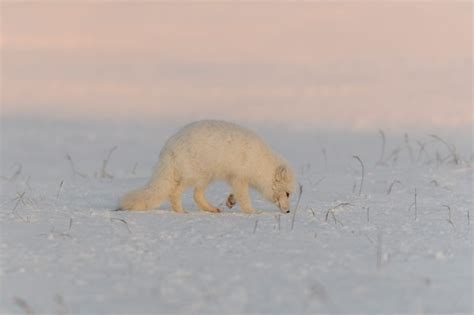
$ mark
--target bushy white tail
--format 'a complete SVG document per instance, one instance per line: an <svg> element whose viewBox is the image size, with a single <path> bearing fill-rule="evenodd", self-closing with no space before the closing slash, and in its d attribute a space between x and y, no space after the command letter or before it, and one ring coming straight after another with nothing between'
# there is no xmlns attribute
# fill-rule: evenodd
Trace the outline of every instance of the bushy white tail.
<svg viewBox="0 0 474 315"><path fill-rule="evenodd" d="M169 157L165 155L160 160L148 185L140 189L129 192L121 199L119 210L135 210L139 211L150 210L158 207L169 198L170 193L173 189L172 170L172 164L169 160Z"/></svg>
<svg viewBox="0 0 474 315"><path fill-rule="evenodd" d="M125 195L121 201L120 206L120 210L138 210L136 211L145 210L149 210L159 206L167 198L167 194L157 187L149 186L144 187L144 188L129 192Z"/></svg>

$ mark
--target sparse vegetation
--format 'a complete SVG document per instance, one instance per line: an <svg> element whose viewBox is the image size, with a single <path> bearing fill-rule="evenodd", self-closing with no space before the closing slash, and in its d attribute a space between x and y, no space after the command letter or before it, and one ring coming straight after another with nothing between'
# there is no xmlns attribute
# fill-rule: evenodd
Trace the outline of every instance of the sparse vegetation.
<svg viewBox="0 0 474 315"><path fill-rule="evenodd" d="M405 146L408 151L410 160L413 164L414 160L414 155L413 151L409 137L407 133L405 133L404 138Z"/></svg>
<svg viewBox="0 0 474 315"><path fill-rule="evenodd" d="M327 170L328 168L327 153L326 149L323 147L321 150L322 156L323 154L324 165L324 169Z"/></svg>
<svg viewBox="0 0 474 315"><path fill-rule="evenodd" d="M77 171L75 165L75 164L72 158L69 154L66 154L66 159L69 161L73 175L73 178L75 178L77 174L78 175L83 178L87 178L87 176L86 175L82 173Z"/></svg>
<svg viewBox="0 0 474 315"><path fill-rule="evenodd" d="M131 233L131 231L128 225L127 221L124 221L126 220L119 218L115 218L114 217L110 218L110 221L113 222L118 221L124 224L127 229L128 232Z"/></svg>
<svg viewBox="0 0 474 315"><path fill-rule="evenodd" d="M449 151L452 159L451 162L458 166L460 159L455 146L451 144L450 144L440 137L436 135L432 134L429 136L443 144L444 144Z"/></svg>
<svg viewBox="0 0 474 315"><path fill-rule="evenodd" d="M453 228L455 228L455 226L452 220L451 215L451 210L450 206L446 205L441 205L446 208L447 208L448 212L448 217L447 222L450 223Z"/></svg>
<svg viewBox="0 0 474 315"><path fill-rule="evenodd" d="M325 216L325 220L327 223L330 213L334 220L334 223L338 223L342 225L343 225L341 221L338 220L335 215L335 210L341 207L347 206L352 204L345 202L341 203L339 203L339 204L333 207L328 209Z"/></svg>
<svg viewBox="0 0 474 315"><path fill-rule="evenodd" d="M30 188L30 164L15 164L15 169L9 171L2 184L8 188L8 196L1 206L6 214L4 218L16 228L23 226L30 228L39 227L37 232L32 233L34 241L59 251L64 247L70 248L90 265L95 261L106 261L105 254L129 260L129 264L134 271L146 266L151 273L158 273L168 265L164 253L183 255L188 258L180 249L200 251L199 256L216 255L215 260L230 257L247 263L251 254L258 253L258 261L246 268L265 269L270 275L291 272L290 264L303 266L301 276L311 278L313 270L321 270L326 274L337 273L340 267L363 263L372 277L376 271L383 275L392 275L393 270L404 270L401 266L414 255L428 264L439 259L459 260L455 253L445 249L439 250L435 239L438 232L430 234L426 230L437 229L446 242L459 242L456 246L465 248L467 234L471 234L470 209L455 201L464 194L453 179L465 179L470 176L464 169L466 165L456 149L446 153L447 143L433 138L412 147L407 134L398 147L392 148L381 129L382 148L379 153L377 141L374 156L362 159L356 155L343 155L345 168L339 173L323 173L321 166L326 163L316 151L313 164L306 162L301 169L306 198L302 198L303 186L299 182L291 218L271 210L271 206L249 216L233 211L211 216L191 208L187 214L178 216L171 212L155 211L124 214L106 211L108 203L115 203L119 189L110 191L108 187L123 185L122 179L111 182L97 179L113 179L110 162L117 145L109 150L99 170L97 161L90 161L91 172L79 173L70 155L66 155L73 176L86 180L70 181L62 174L50 179L45 190L40 178L33 172L33 182ZM72 298L62 293L49 296L51 310L33 301L28 295L9 300L14 310L25 314L35 314L40 310L60 314L70 314L76 311L75 304L65 304ZM304 295L332 311L335 307L328 297L329 292L309 285ZM138 162L128 161L123 162L120 174L136 175ZM284 256L287 249L292 260L279 265L278 271L270 262ZM123 272L122 262L118 260L116 269L106 270L114 278L118 269ZM430 286L436 279L418 278L414 280ZM197 280L182 274L186 285L195 285ZM83 270L77 264L70 267L79 269L77 278L84 282ZM26 272L34 266L32 262L23 260ZM408 174L422 168L430 173L412 174ZM46 258L41 253L35 258L45 264ZM421 240L429 244L418 253ZM21 256L12 247L4 250ZM354 290L365 290L363 286L355 286ZM75 160L85 168L89 164ZM193 272L197 271L191 265L185 265ZM349 191L354 180L353 196ZM161 260L160 268L152 269ZM397 289L411 284L404 282ZM144 276L136 271L133 276ZM255 205L264 205L260 199ZM209 268L218 268L217 262ZM107 196L98 200L101 193ZM210 195L217 200L220 195ZM348 202L333 202L340 199ZM456 198L449 198L452 192ZM177 276L170 272L170 277Z"/></svg>
<svg viewBox="0 0 474 315"><path fill-rule="evenodd" d="M395 184L400 184L401 186L401 182L398 180L394 180L389 186L388 190L387 191L387 195L391 194L393 188Z"/></svg>
<svg viewBox="0 0 474 315"><path fill-rule="evenodd" d="M418 141L417 142L417 143L419 147L418 155L416 160L417 162L421 160L422 154L426 154L425 155L428 160L432 160L431 156L429 154L426 149L426 145L429 144L424 142Z"/></svg>
<svg viewBox="0 0 474 315"><path fill-rule="evenodd" d="M69 313L68 307L67 307L65 302L63 296L59 294L56 294L54 299L58 307L58 315L65 315Z"/></svg>
<svg viewBox="0 0 474 315"><path fill-rule="evenodd" d="M359 162L361 166L361 179L359 187L359 191L358 195L360 196L361 195L364 182L365 170L364 164L363 163L359 156L355 155L354 154L353 158L359 161Z"/></svg>
<svg viewBox="0 0 474 315"><path fill-rule="evenodd" d="M253 230L253 234L255 234L258 226L258 222L259 222L257 218L255 221L255 222Z"/></svg>
<svg viewBox="0 0 474 315"><path fill-rule="evenodd" d="M383 130L379 130L379 133L381 137L382 141L382 145L381 152L378 162L377 161L376 165L384 165L386 164L384 160L385 150L386 143L385 132L384 134Z"/></svg>
<svg viewBox="0 0 474 315"><path fill-rule="evenodd" d="M17 197L11 201L16 201L15 205L14 206L11 211L13 213L14 213L20 203L21 203L26 206L26 204L24 200L24 197L26 192L25 191L21 193L17 193Z"/></svg>
<svg viewBox="0 0 474 315"><path fill-rule="evenodd" d="M413 208L415 209L414 216L415 222L417 219L418 208L417 205L417 190L415 187L414 194L414 199L413 203L409 206L408 211L411 211L412 207Z"/></svg>
<svg viewBox="0 0 474 315"><path fill-rule="evenodd" d="M470 220L470 212L471 211L467 210L467 221L469 229L469 231L471 227Z"/></svg>
<svg viewBox="0 0 474 315"><path fill-rule="evenodd" d="M277 228L279 232L281 229L281 214L276 215L275 217L277 221Z"/></svg>
<svg viewBox="0 0 474 315"><path fill-rule="evenodd" d="M22 171L22 167L23 167L21 163L18 163L18 165L17 169L14 173L9 179L9 181L15 181L20 175Z"/></svg>
<svg viewBox="0 0 474 315"><path fill-rule="evenodd" d="M383 237L382 232L379 232L377 236L376 258L376 267L377 271L380 271L382 268L383 250L383 246L382 241L383 243Z"/></svg>
<svg viewBox="0 0 474 315"><path fill-rule="evenodd" d="M132 175L136 175L136 170L138 165L138 161L137 163L136 161L132 169L131 173Z"/></svg>
<svg viewBox="0 0 474 315"><path fill-rule="evenodd" d="M106 169L113 152L119 147L117 145L113 147L108 151L107 157L103 160L102 165L102 166L99 177L100 178L104 179L105 178L109 179L113 179L113 175L109 174Z"/></svg>
<svg viewBox="0 0 474 315"><path fill-rule="evenodd" d="M299 182L298 184L299 189L298 192L298 197L297 202L295 208L293 212L293 215L291 225L291 230L293 230L294 226L295 216L296 218L296 213L298 209L300 202L303 191L303 187Z"/></svg>
<svg viewBox="0 0 474 315"><path fill-rule="evenodd" d="M34 313L34 312L31 306L23 299L19 297L15 297L14 299L14 303L23 311L25 315L33 315Z"/></svg>
<svg viewBox="0 0 474 315"><path fill-rule="evenodd" d="M59 185L58 191L56 196L56 200L58 200L60 195L61 191L64 181L65 180L61 180L60 184Z"/></svg>

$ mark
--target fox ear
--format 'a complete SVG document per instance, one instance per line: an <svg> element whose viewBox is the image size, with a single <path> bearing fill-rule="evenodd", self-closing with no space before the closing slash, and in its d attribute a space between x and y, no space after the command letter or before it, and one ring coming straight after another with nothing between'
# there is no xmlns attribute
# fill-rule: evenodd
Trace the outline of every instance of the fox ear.
<svg viewBox="0 0 474 315"><path fill-rule="evenodd" d="M278 182L282 181L288 178L288 170L286 166L285 165L281 165L276 169L275 176L275 180Z"/></svg>

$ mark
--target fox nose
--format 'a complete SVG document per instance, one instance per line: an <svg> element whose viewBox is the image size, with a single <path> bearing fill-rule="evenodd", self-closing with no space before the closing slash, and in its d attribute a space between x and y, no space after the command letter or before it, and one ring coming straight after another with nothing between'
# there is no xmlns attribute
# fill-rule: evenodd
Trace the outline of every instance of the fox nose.
<svg viewBox="0 0 474 315"><path fill-rule="evenodd" d="M278 203L278 207L282 213L290 213L290 210L288 206L288 208L284 206L282 206L279 204Z"/></svg>

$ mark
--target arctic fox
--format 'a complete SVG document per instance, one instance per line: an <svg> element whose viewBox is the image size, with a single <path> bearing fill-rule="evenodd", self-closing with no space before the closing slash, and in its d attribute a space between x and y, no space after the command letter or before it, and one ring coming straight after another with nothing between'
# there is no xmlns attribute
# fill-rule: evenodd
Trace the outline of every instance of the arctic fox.
<svg viewBox="0 0 474 315"><path fill-rule="evenodd" d="M252 131L229 122L212 120L203 120L186 125L168 140L161 151L159 159L151 179L147 186L141 189L130 192L124 196L119 209L124 210L148 210L158 207L164 202L169 199L173 210L177 212L185 212L182 205L181 196L186 188L194 187L194 199L201 210L211 212L221 212L218 208L210 204L205 195L205 190L210 183L217 180L223 180L231 185L233 192L228 198L227 202L228 208L238 203L246 214L254 212L249 193L249 187L257 190L269 201L277 205L283 213L288 213L290 209L290 198L295 186L294 174L287 162L272 151L266 143Z"/></svg>

